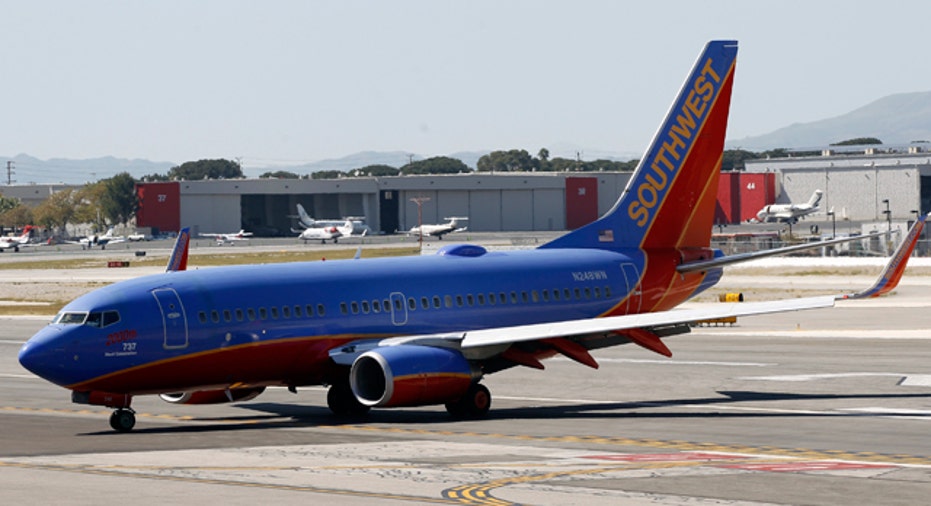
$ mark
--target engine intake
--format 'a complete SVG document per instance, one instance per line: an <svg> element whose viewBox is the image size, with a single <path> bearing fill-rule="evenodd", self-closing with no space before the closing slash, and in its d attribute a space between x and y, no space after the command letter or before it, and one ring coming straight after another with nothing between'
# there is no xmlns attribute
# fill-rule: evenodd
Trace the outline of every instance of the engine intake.
<svg viewBox="0 0 931 506"><path fill-rule="evenodd" d="M160 394L160 398L167 402L175 404L187 404L191 405L204 404L220 404L225 403L247 401L256 397L264 391L266 387L252 387L250 388L239 388L201 391L172 393Z"/></svg>
<svg viewBox="0 0 931 506"><path fill-rule="evenodd" d="M416 345L382 346L364 353L353 362L350 373L350 387L361 404L372 407L413 406L440 404L457 400L465 394L476 375L468 361L457 350Z"/></svg>

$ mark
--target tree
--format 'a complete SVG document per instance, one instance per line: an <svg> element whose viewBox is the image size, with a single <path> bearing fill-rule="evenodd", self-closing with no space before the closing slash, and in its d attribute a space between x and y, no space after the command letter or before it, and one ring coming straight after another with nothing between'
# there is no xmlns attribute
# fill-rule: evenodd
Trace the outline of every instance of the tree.
<svg viewBox="0 0 931 506"><path fill-rule="evenodd" d="M215 159L213 160L201 160L194 162L186 162L179 166L173 167L168 174L168 179L179 180L227 179L244 178L240 165L233 161L222 159Z"/></svg>
<svg viewBox="0 0 931 506"><path fill-rule="evenodd" d="M302 177L295 173L287 171L281 170L271 172L265 172L258 177L261 179L299 179Z"/></svg>
<svg viewBox="0 0 931 506"><path fill-rule="evenodd" d="M412 162L400 168L400 172L404 175L421 174L449 174L468 173L472 170L460 160L450 157L440 156Z"/></svg>
<svg viewBox="0 0 931 506"><path fill-rule="evenodd" d="M744 170L746 160L759 159L759 155L750 151L739 149L734 149L732 150L727 150L723 151L722 168L723 171Z"/></svg>
<svg viewBox="0 0 931 506"><path fill-rule="evenodd" d="M507 172L530 171L539 168L539 162L531 157L529 153L525 150L520 150L515 149L507 151L494 151L481 157L477 163L477 170L480 172Z"/></svg>
<svg viewBox="0 0 931 506"><path fill-rule="evenodd" d="M311 179L338 179L344 177L346 177L346 173L338 170L322 170L311 173Z"/></svg>
<svg viewBox="0 0 931 506"><path fill-rule="evenodd" d="M21 203L20 199L9 197L4 197L0 194L0 227L9 227L14 228L32 223L33 221L31 209Z"/></svg>
<svg viewBox="0 0 931 506"><path fill-rule="evenodd" d="M376 164L374 165L370 165L360 168L352 170L348 173L352 176L380 177L387 176L399 176L400 170L391 166L380 164Z"/></svg>
<svg viewBox="0 0 931 506"><path fill-rule="evenodd" d="M100 194L99 206L103 217L111 224L124 224L128 222L134 217L139 206L138 199L135 188L136 182L128 172L122 172L110 178L101 181L103 189Z"/></svg>
<svg viewBox="0 0 931 506"><path fill-rule="evenodd" d="M57 230L63 231L67 225L74 217L77 205L76 200L78 193L71 189L65 189L51 195L34 209L33 214L36 222L50 230Z"/></svg>
<svg viewBox="0 0 931 506"><path fill-rule="evenodd" d="M857 138L850 139L835 143L830 144L830 146L872 145L881 145L883 144L881 140L877 138L869 137L863 137Z"/></svg>
<svg viewBox="0 0 931 506"><path fill-rule="evenodd" d="M547 148L541 148L538 153L537 157L541 162L545 163L548 161L550 154Z"/></svg>

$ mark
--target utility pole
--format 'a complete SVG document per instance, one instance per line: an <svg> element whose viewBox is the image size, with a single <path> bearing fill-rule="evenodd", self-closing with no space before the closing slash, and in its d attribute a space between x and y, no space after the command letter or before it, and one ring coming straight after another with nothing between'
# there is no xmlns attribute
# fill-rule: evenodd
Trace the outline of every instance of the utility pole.
<svg viewBox="0 0 931 506"><path fill-rule="evenodd" d="M13 161L7 161L7 185L10 186L14 182L12 179L13 171L14 173Z"/></svg>
<svg viewBox="0 0 931 506"><path fill-rule="evenodd" d="M423 241L422 218L422 206L424 202L431 200L430 197L420 196L411 198L410 201L414 202L417 206L418 212L418 229L419 233L418 236L419 247L422 252Z"/></svg>

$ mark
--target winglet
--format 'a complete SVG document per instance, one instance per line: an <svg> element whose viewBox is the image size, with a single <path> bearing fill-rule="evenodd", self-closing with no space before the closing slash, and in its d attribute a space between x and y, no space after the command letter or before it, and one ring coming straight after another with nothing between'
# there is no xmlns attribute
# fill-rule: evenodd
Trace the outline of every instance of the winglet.
<svg viewBox="0 0 931 506"><path fill-rule="evenodd" d="M909 259L917 243L929 214L925 214L914 223L909 232L895 251L874 285L867 289L856 293L838 296L837 299L854 299L878 297L887 293L895 288L903 275Z"/></svg>
<svg viewBox="0 0 931 506"><path fill-rule="evenodd" d="M190 240L190 227L185 227L180 232L173 248L166 268L166 272L181 271L186 270Z"/></svg>

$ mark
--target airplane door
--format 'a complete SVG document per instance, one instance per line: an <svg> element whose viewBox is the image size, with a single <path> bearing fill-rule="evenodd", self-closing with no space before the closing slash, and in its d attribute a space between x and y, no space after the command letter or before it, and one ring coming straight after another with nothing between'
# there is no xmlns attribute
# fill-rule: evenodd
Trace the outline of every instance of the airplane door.
<svg viewBox="0 0 931 506"><path fill-rule="evenodd" d="M164 342L163 347L166 349L175 349L186 348L188 345L188 331L185 310L177 293L174 289L168 288L162 288L151 291L152 295L155 297L161 313L164 331Z"/></svg>
<svg viewBox="0 0 931 506"><path fill-rule="evenodd" d="M631 263L623 263L621 266L622 273L625 279L626 285L629 293L627 298L626 309L626 314L634 314L639 313L641 308L642 292L640 282L640 276L637 267Z"/></svg>
<svg viewBox="0 0 931 506"><path fill-rule="evenodd" d="M393 324L398 326L406 324L407 320L407 309L406 300L404 294L399 292L394 292L390 294L390 299L392 322Z"/></svg>

